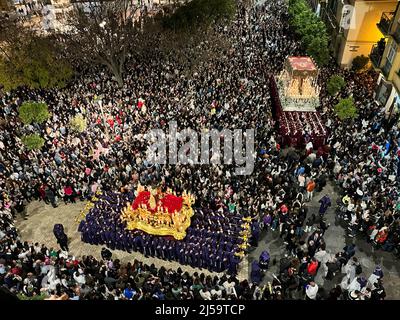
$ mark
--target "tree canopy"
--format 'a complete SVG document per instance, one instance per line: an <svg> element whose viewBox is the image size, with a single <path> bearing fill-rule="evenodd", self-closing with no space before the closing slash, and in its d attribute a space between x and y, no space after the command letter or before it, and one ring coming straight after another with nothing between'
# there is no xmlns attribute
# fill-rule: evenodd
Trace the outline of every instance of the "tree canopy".
<svg viewBox="0 0 400 320"><path fill-rule="evenodd" d="M116 0L103 2L93 1L89 1L75 7L68 19L69 29L73 31L68 34L64 34L63 42L67 44L68 48L68 52L72 53L74 59L80 60L87 64L94 63L106 66L113 75L120 86L122 86L126 61L129 53L134 50L136 45L138 45L138 34L141 30L137 26L138 22L135 15L138 8L129 0Z"/></svg>
<svg viewBox="0 0 400 320"><path fill-rule="evenodd" d="M86 119L84 118L82 114L79 114L75 116L70 120L70 126L72 130L79 133L84 131L86 129L87 125Z"/></svg>
<svg viewBox="0 0 400 320"><path fill-rule="evenodd" d="M27 86L31 88L57 88L64 87L73 74L73 70L67 61L62 57L61 52L55 41L48 37L39 36L25 28L19 26L15 23L4 24L0 23L0 84L4 87L6 91L22 86Z"/></svg>
<svg viewBox="0 0 400 320"><path fill-rule="evenodd" d="M341 90L346 84L344 78L338 75L333 75L329 80L327 83L327 92L331 95L333 96Z"/></svg>
<svg viewBox="0 0 400 320"><path fill-rule="evenodd" d="M29 135L23 136L21 139L22 142L28 150L34 150L41 149L43 146L45 142L45 140L37 134L31 134Z"/></svg>
<svg viewBox="0 0 400 320"><path fill-rule="evenodd" d="M236 5L234 0L193 0L182 5L172 14L164 19L163 23L165 27L176 30L183 29L191 29L210 24L215 20L227 18L232 18L236 10Z"/></svg>
<svg viewBox="0 0 400 320"><path fill-rule="evenodd" d="M24 102L19 108L18 110L20 119L25 125L33 123L42 123L46 121L49 117L48 107L46 103L28 102Z"/></svg>
<svg viewBox="0 0 400 320"><path fill-rule="evenodd" d="M340 100L338 104L335 106L334 110L336 114L340 120L353 119L357 117L358 115L357 109L354 103L354 99L350 97L345 99Z"/></svg>
<svg viewBox="0 0 400 320"><path fill-rule="evenodd" d="M362 55L358 56L357 56L353 59L352 66L352 70L356 71L354 72L359 72L364 70L367 66L369 61L369 57Z"/></svg>
<svg viewBox="0 0 400 320"><path fill-rule="evenodd" d="M324 22L318 17L315 14L306 1L307 0L289 0L289 6L290 24L293 29L299 36L308 55L314 58L318 65L323 66L327 64L329 60L329 37Z"/></svg>

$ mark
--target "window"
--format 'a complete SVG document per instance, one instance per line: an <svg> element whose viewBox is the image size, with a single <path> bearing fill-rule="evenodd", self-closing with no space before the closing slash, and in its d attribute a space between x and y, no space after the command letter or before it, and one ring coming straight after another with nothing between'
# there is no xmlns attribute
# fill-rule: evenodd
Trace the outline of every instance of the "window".
<svg viewBox="0 0 400 320"><path fill-rule="evenodd" d="M391 43L387 57L388 62L391 64L393 63L396 53L397 49L397 46L395 42L393 40Z"/></svg>
<svg viewBox="0 0 400 320"><path fill-rule="evenodd" d="M388 83L382 79L376 91L376 97L375 99L383 106L385 106L387 102L391 92L392 88L392 86Z"/></svg>

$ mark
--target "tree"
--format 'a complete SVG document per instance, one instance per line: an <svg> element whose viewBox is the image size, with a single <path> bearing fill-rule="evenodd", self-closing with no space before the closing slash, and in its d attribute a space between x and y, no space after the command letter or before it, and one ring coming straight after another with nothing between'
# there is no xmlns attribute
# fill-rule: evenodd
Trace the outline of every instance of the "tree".
<svg viewBox="0 0 400 320"><path fill-rule="evenodd" d="M329 61L330 53L329 54L328 44L328 40L326 36L321 35L321 37L314 37L308 45L306 51L309 56L313 57L315 61L318 65L322 66L326 65Z"/></svg>
<svg viewBox="0 0 400 320"><path fill-rule="evenodd" d="M327 92L332 96L333 96L339 92L346 84L344 78L338 75L332 75L327 84Z"/></svg>
<svg viewBox="0 0 400 320"><path fill-rule="evenodd" d="M324 23L315 14L309 5L305 0L289 0L289 22L292 28L300 38L307 53L309 55L314 58L318 65L323 66L327 64L329 60L329 37Z"/></svg>
<svg viewBox="0 0 400 320"><path fill-rule="evenodd" d="M124 0L105 1L101 2L92 0L81 5L76 4L75 8L72 12L68 20L69 28L72 32L62 35L64 41L67 45L67 49L74 59L78 59L86 63L96 63L106 66L113 75L120 86L123 85L124 68L129 52L134 49L138 42L138 36L140 29L135 25L137 9L132 3L136 1Z"/></svg>
<svg viewBox="0 0 400 320"><path fill-rule="evenodd" d="M358 72L364 70L367 65L369 61L369 57L362 55L361 55L354 58L352 64L352 70L355 70L353 71Z"/></svg>
<svg viewBox="0 0 400 320"><path fill-rule="evenodd" d="M86 129L87 125L86 120L83 116L82 114L79 114L77 115L71 119L70 124L72 130L79 133L84 131Z"/></svg>
<svg viewBox="0 0 400 320"><path fill-rule="evenodd" d="M33 122L38 123L42 123L48 120L49 116L48 107L46 103L28 102L24 102L19 108L18 110L20 119L25 125L30 124Z"/></svg>
<svg viewBox="0 0 400 320"><path fill-rule="evenodd" d="M354 101L352 97L340 100L338 104L334 107L334 110L336 114L340 120L353 119L357 117L358 115L357 109L354 103Z"/></svg>
<svg viewBox="0 0 400 320"><path fill-rule="evenodd" d="M221 57L231 46L229 37L218 31L217 25L221 26L225 26L231 22L236 10L236 4L234 0L194 0L175 7L171 12L167 12L163 15L156 16L151 22L144 25L144 35L147 39L143 42L147 48L147 56L149 51L154 51L155 46L157 51L165 56L170 60L176 61L182 68L183 72L189 75L197 72L203 61L209 61Z"/></svg>
<svg viewBox="0 0 400 320"><path fill-rule="evenodd" d="M193 0L179 7L172 15L165 17L164 22L165 27L176 30L183 29L192 29L211 24L213 21L226 18L232 18L236 9L236 5L234 0Z"/></svg>
<svg viewBox="0 0 400 320"><path fill-rule="evenodd" d="M57 88L64 87L73 74L70 64L63 58L61 49L51 37L40 36L19 25L17 22L5 21L0 21L0 83L6 91L22 86L27 86L31 88Z"/></svg>
<svg viewBox="0 0 400 320"><path fill-rule="evenodd" d="M21 139L22 142L28 150L37 150L42 148L45 142L45 140L37 134L32 134L24 136Z"/></svg>

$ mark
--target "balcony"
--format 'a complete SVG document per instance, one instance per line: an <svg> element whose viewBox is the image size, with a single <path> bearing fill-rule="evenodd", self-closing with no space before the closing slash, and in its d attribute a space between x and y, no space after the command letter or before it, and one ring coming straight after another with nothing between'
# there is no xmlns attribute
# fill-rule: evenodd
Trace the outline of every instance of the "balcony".
<svg viewBox="0 0 400 320"><path fill-rule="evenodd" d="M373 45L370 55L371 56L369 56L372 63L375 68L380 68L380 65L382 60L383 54L385 50L385 45L379 44L380 43Z"/></svg>
<svg viewBox="0 0 400 320"><path fill-rule="evenodd" d="M326 7L324 14L325 19L327 28L328 28L329 32L336 32L341 29L340 28L339 22L337 20L336 14L330 7Z"/></svg>
<svg viewBox="0 0 400 320"><path fill-rule="evenodd" d="M393 12L384 12L381 17L380 21L377 25L378 29L379 28L383 35L387 36L389 35L395 13Z"/></svg>

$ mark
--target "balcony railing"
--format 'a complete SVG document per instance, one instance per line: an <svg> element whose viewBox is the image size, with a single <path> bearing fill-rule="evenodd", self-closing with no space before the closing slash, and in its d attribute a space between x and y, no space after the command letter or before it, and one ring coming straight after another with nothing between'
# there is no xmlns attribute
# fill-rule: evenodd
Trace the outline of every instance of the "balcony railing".
<svg viewBox="0 0 400 320"><path fill-rule="evenodd" d="M394 17L394 12L384 12L381 17L380 21L377 25L378 27L385 36L388 35L389 35L392 24Z"/></svg>
<svg viewBox="0 0 400 320"><path fill-rule="evenodd" d="M372 63L375 68L380 68L380 66L385 48L384 46L381 46L377 44L373 45L370 55L370 59Z"/></svg>
<svg viewBox="0 0 400 320"><path fill-rule="evenodd" d="M338 30L340 30L340 26L335 13L330 7L326 7L323 14L324 14L324 17L327 23L326 22L327 27L330 32Z"/></svg>

